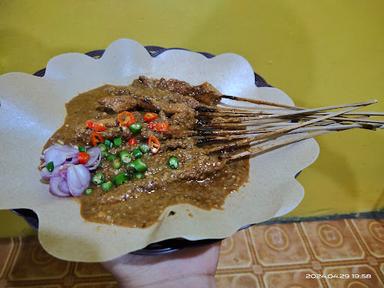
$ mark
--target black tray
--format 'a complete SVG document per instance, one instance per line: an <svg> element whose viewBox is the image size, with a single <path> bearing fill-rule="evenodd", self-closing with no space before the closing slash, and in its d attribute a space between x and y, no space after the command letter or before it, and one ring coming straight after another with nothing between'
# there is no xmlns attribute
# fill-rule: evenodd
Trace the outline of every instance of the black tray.
<svg viewBox="0 0 384 288"><path fill-rule="evenodd" d="M132 252L132 254L143 255L160 255L180 250L180 249L188 247L192 247L210 244L223 240L221 239L208 239L193 241L188 240L181 238L177 238L175 239L171 239L151 244L144 248L138 251ZM15 212L26 220L30 225L36 229L38 229L38 219L36 214L32 210L26 209L14 209ZM145 46L147 50L152 57L156 57L164 52L168 50L188 50L181 48L164 48L157 46ZM264 79L259 75L255 73L255 84L259 87L270 87ZM95 50L85 53L85 54L91 57L96 58L100 58L103 54L105 50ZM35 76L42 77L45 75L45 68L34 73ZM215 55L205 52L197 52L208 58L216 57ZM241 228L244 229L251 225Z"/></svg>

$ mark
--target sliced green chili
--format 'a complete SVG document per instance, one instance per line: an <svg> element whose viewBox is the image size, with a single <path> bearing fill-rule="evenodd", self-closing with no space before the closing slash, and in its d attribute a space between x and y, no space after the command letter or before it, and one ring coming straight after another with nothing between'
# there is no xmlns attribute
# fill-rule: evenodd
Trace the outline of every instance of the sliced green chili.
<svg viewBox="0 0 384 288"><path fill-rule="evenodd" d="M112 162L113 161L117 158L116 157L114 154L108 154L106 157L107 160Z"/></svg>
<svg viewBox="0 0 384 288"><path fill-rule="evenodd" d="M78 149L79 152L86 152L86 148L83 146L79 146Z"/></svg>
<svg viewBox="0 0 384 288"><path fill-rule="evenodd" d="M134 158L138 159L136 158L141 158L143 155L143 153L139 148L135 148L132 152L132 154L134 157Z"/></svg>
<svg viewBox="0 0 384 288"><path fill-rule="evenodd" d="M145 154L149 152L150 150L149 146L145 144L140 144L139 149Z"/></svg>
<svg viewBox="0 0 384 288"><path fill-rule="evenodd" d="M134 123L129 126L130 131L134 134L138 134L141 130L142 128L142 124L138 123Z"/></svg>
<svg viewBox="0 0 384 288"><path fill-rule="evenodd" d="M113 142L111 140L107 139L104 141L104 143L108 149L113 147Z"/></svg>
<svg viewBox="0 0 384 288"><path fill-rule="evenodd" d="M117 137L113 139L113 143L115 147L120 147L122 143L122 139L121 137Z"/></svg>
<svg viewBox="0 0 384 288"><path fill-rule="evenodd" d="M106 152L108 150L107 146L103 143L101 143L97 146L99 147L101 152Z"/></svg>
<svg viewBox="0 0 384 288"><path fill-rule="evenodd" d="M168 160L168 166L172 169L178 169L179 167L179 159L175 156L171 156Z"/></svg>
<svg viewBox="0 0 384 288"><path fill-rule="evenodd" d="M87 188L84 192L85 195L91 195L93 193L93 189L91 188Z"/></svg>
<svg viewBox="0 0 384 288"><path fill-rule="evenodd" d="M111 154L107 152L109 151L101 151L101 155L103 158L107 158L109 154L110 155Z"/></svg>
<svg viewBox="0 0 384 288"><path fill-rule="evenodd" d="M103 183L105 179L104 175L100 172L96 173L92 178L92 183L97 184L95 185L99 185Z"/></svg>
<svg viewBox="0 0 384 288"><path fill-rule="evenodd" d="M47 163L46 166L47 170L50 172L52 172L54 169L54 165L53 161L51 161Z"/></svg>
<svg viewBox="0 0 384 288"><path fill-rule="evenodd" d="M134 168L137 172L145 172L147 170L147 166L141 159L137 159L133 161L132 164Z"/></svg>
<svg viewBox="0 0 384 288"><path fill-rule="evenodd" d="M120 173L113 178L113 183L117 186L121 185L127 181L128 179L127 175L124 173Z"/></svg>
<svg viewBox="0 0 384 288"><path fill-rule="evenodd" d="M121 163L120 159L117 158L113 160L112 164L113 168L118 169L121 167Z"/></svg>
<svg viewBox="0 0 384 288"><path fill-rule="evenodd" d="M123 163L127 164L131 162L132 161L132 157L130 153L128 151L124 150L120 152L120 159Z"/></svg>
<svg viewBox="0 0 384 288"><path fill-rule="evenodd" d="M106 192L110 190L113 186L113 183L111 181L107 181L107 182L101 184L101 187L104 192Z"/></svg>
<svg viewBox="0 0 384 288"><path fill-rule="evenodd" d="M137 179L143 179L145 177L143 173L139 172L135 172L137 173L134 173L134 178Z"/></svg>

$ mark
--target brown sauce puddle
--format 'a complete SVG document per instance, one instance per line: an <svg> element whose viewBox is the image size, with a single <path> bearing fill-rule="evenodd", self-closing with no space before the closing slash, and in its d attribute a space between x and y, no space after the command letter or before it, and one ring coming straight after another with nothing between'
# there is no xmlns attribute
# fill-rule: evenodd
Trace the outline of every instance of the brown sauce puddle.
<svg viewBox="0 0 384 288"><path fill-rule="evenodd" d="M99 205L100 197L106 193L115 193L120 191L124 191L129 183L119 186L108 192L104 192L97 187L91 196L82 196L79 198L81 205L81 214L84 219L93 222L143 228L152 225L157 222L160 216L167 207L178 204L189 204L206 210L213 209L221 209L227 196L232 192L236 191L248 181L249 169L249 159L243 159L225 165L224 169L220 170L203 181L175 181L164 187L148 192L137 192L130 195L128 200L106 205ZM66 144L79 145L74 137L75 133L74 127L80 123L84 123L87 119L94 118L101 112L96 109L99 105L97 100L106 96L106 88L114 86L106 85L79 95L66 104L67 114L63 125L49 140L45 146L47 146L58 141Z"/></svg>

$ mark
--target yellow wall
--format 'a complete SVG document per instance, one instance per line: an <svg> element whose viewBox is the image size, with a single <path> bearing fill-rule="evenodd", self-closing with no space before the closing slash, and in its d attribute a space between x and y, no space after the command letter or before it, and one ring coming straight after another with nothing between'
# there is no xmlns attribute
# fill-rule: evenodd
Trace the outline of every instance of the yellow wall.
<svg viewBox="0 0 384 288"><path fill-rule="evenodd" d="M105 47L114 40L125 37L134 39L145 45L158 45L166 47L179 47L215 53L232 52L240 54L247 58L256 70L272 84L288 93L299 106L315 106L358 101L375 98L383 102L371 109L384 111L384 0L279 0L249 0L225 1L221 0L115 1L40 1L0 0L0 74L12 71L33 72L44 66L51 57L64 52L75 51L84 52ZM306 196L303 202L291 215L302 216L359 211L367 211L384 207L384 184L383 179L384 161L384 132L354 131L320 137L321 155L317 162L303 172L299 179L306 188ZM9 213L0 212L0 235L20 234L26 228Z"/></svg>

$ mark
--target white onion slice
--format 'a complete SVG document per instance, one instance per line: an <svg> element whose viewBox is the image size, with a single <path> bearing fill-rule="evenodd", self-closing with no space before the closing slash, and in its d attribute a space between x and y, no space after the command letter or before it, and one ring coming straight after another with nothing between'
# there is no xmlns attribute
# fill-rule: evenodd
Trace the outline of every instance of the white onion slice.
<svg viewBox="0 0 384 288"><path fill-rule="evenodd" d="M67 182L70 194L73 196L80 196L89 185L90 183L91 176L89 171L85 166L80 164L81 165L70 165L67 169Z"/></svg>

